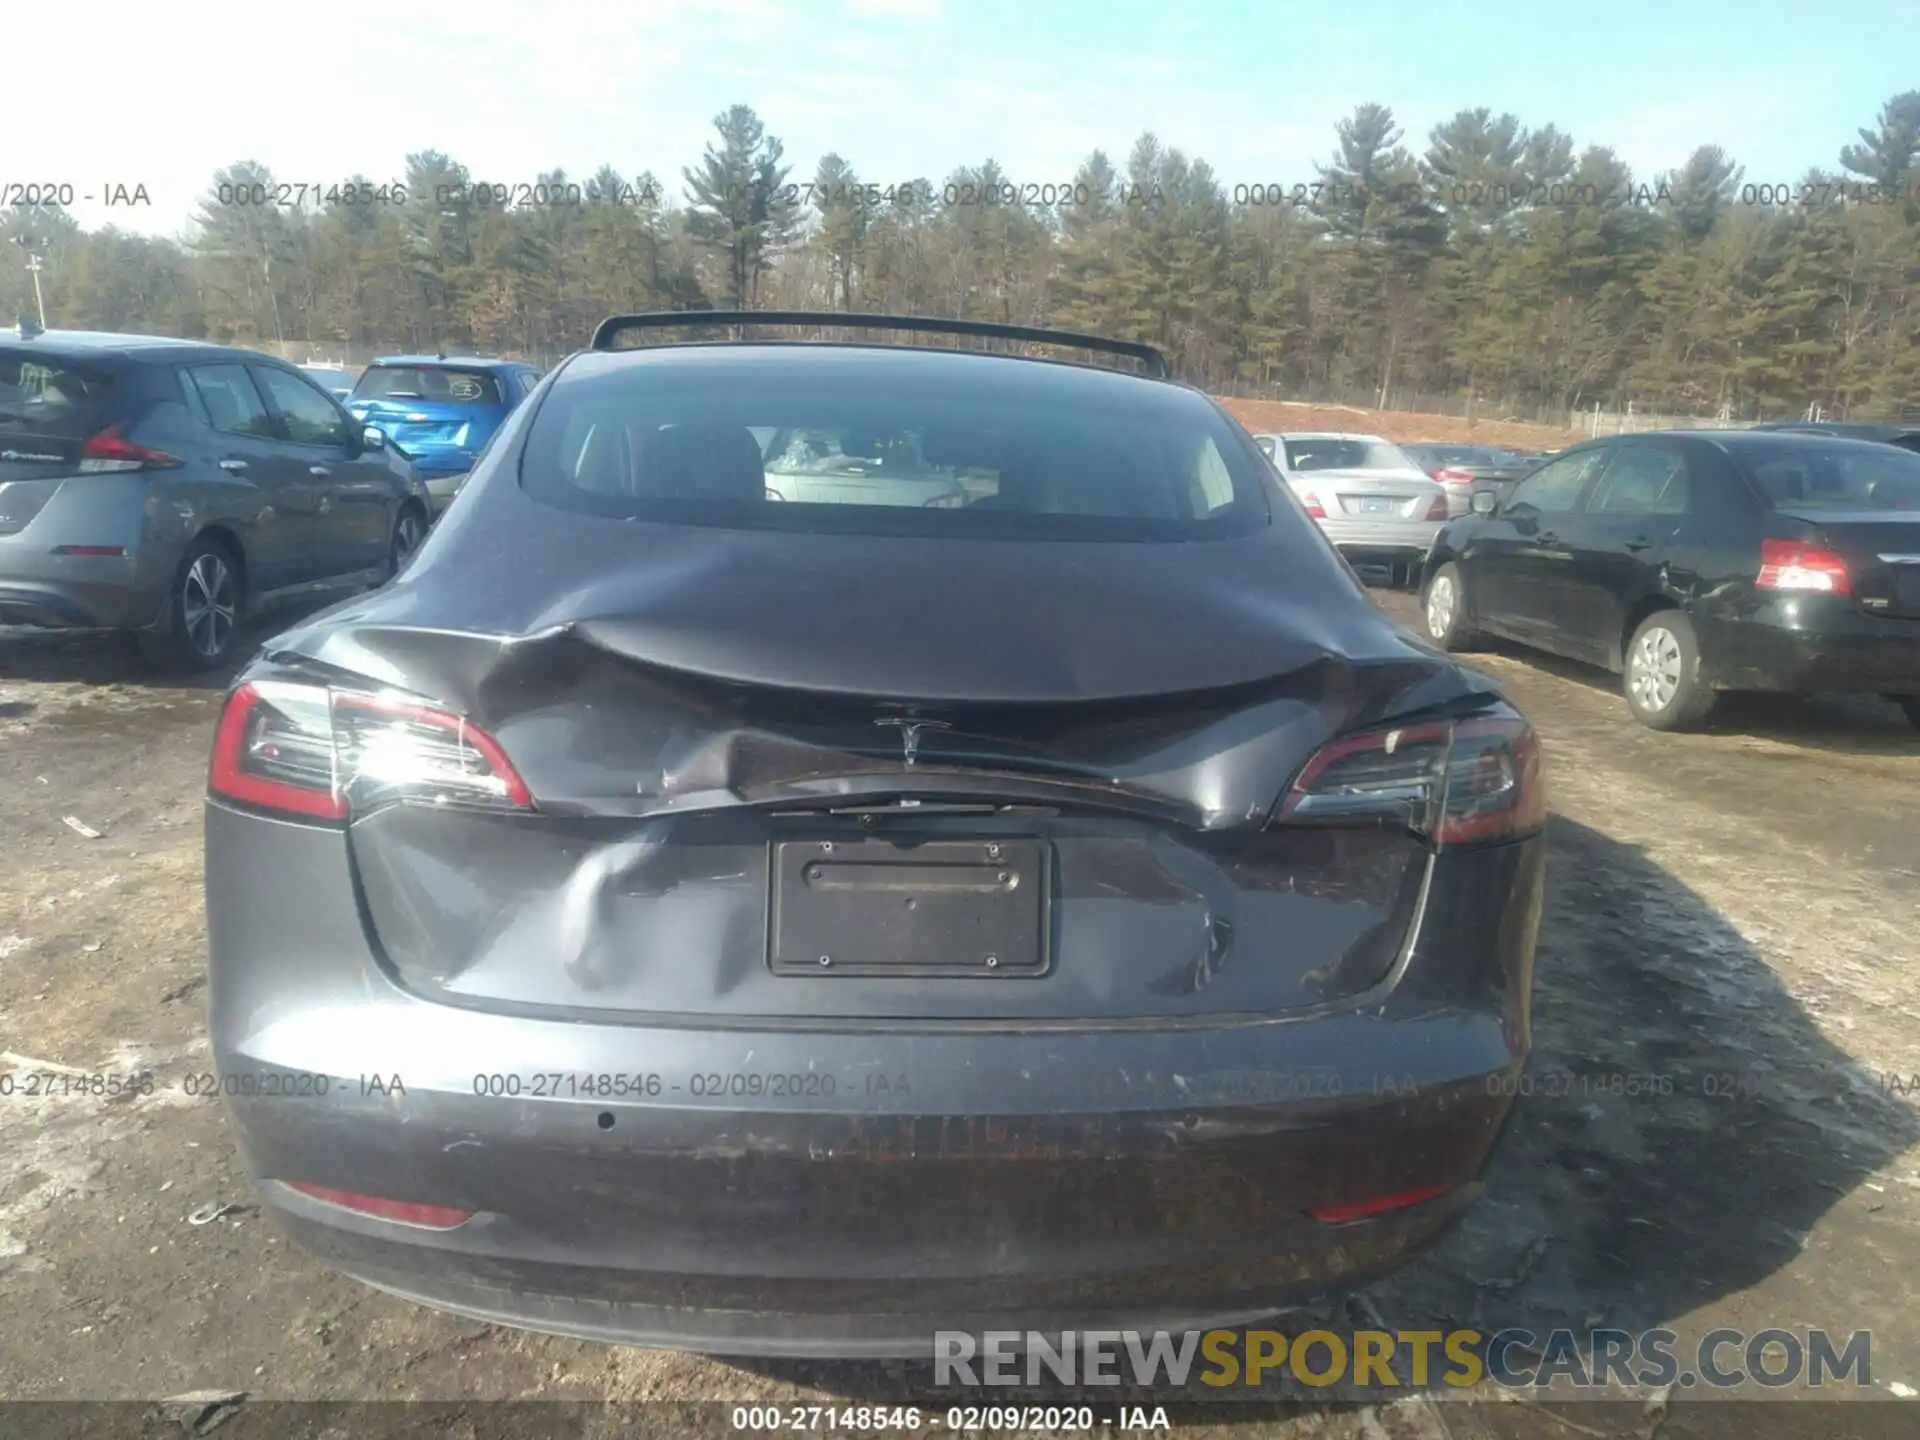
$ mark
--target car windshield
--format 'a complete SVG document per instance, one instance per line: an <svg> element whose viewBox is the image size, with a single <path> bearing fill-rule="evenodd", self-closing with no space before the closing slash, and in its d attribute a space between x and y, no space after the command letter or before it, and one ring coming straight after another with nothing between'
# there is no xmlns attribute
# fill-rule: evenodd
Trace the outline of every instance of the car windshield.
<svg viewBox="0 0 1920 1440"><path fill-rule="evenodd" d="M530 428L521 462L521 485L543 502L605 516L751 528L800 528L851 533L907 531L947 536L1182 540L1237 533L1269 521L1259 475L1228 421L1206 408L1142 407L1114 401L1081 412L1010 385L973 395L924 378L897 388L837 387L803 372L744 385L716 385L705 375L683 382L652 367L566 383L551 392Z"/></svg>
<svg viewBox="0 0 1920 1440"><path fill-rule="evenodd" d="M362 375L352 397L360 401L416 400L438 403L475 404L501 404L501 396L497 378L487 372L452 367L391 365L372 367Z"/></svg>
<svg viewBox="0 0 1920 1440"><path fill-rule="evenodd" d="M1920 455L1890 446L1880 446L1862 442L1809 441L1749 452L1748 466L1763 491L1774 504L1786 509L1855 512L1920 512Z"/></svg>
<svg viewBox="0 0 1920 1440"><path fill-rule="evenodd" d="M95 421L105 407L116 382L111 372L8 349L0 349L0 433L78 439L98 428Z"/></svg>
<svg viewBox="0 0 1920 1440"><path fill-rule="evenodd" d="M1378 440L1350 438L1309 438L1288 438L1284 442L1288 467L1294 471L1416 469L1408 457L1395 446Z"/></svg>

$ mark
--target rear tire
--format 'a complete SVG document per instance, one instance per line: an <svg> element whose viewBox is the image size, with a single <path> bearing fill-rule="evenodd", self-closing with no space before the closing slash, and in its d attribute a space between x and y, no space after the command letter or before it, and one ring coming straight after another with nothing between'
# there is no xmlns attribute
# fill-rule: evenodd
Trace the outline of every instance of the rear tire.
<svg viewBox="0 0 1920 1440"><path fill-rule="evenodd" d="M388 580L397 577L425 537L429 526L426 516L414 505L410 503L402 506L396 517L390 544Z"/></svg>
<svg viewBox="0 0 1920 1440"><path fill-rule="evenodd" d="M165 618L160 627L142 637L147 653L159 664L171 669L198 672L214 670L231 658L244 613L245 587L242 564L231 546L217 537L203 536L193 541L183 556L170 587Z"/></svg>
<svg viewBox="0 0 1920 1440"><path fill-rule="evenodd" d="M1449 562L1441 566L1426 586L1422 598L1425 627L1428 638L1446 652L1463 652L1475 648L1479 636L1465 625L1464 584L1456 564Z"/></svg>
<svg viewBox="0 0 1920 1440"><path fill-rule="evenodd" d="M1916 728L1920 728L1920 695L1889 696L1902 710L1910 724Z"/></svg>
<svg viewBox="0 0 1920 1440"><path fill-rule="evenodd" d="M1700 658L1697 639L1690 621L1680 610L1664 610L1647 617L1636 630L1626 649L1622 688L1633 716L1647 727L1664 732L1696 728L1712 710L1719 696L1699 679Z"/></svg>

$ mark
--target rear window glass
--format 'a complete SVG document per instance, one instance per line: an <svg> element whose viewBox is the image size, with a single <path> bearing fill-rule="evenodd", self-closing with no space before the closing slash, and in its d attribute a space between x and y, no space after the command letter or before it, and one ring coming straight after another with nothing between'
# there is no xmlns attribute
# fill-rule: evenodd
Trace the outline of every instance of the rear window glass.
<svg viewBox="0 0 1920 1440"><path fill-rule="evenodd" d="M1748 467L1764 493L1776 505L1787 509L1867 512L1920 510L1920 456L1900 449L1861 442L1811 442L1755 449L1747 453Z"/></svg>
<svg viewBox="0 0 1920 1440"><path fill-rule="evenodd" d="M1517 453L1490 446L1422 444L1401 447L1411 456L1424 463L1442 465L1481 465L1496 466L1512 463L1520 458Z"/></svg>
<svg viewBox="0 0 1920 1440"><path fill-rule="evenodd" d="M446 367L412 366L377 366L363 373L354 389L355 400L417 400L426 402L498 405L502 403L497 376L486 372Z"/></svg>
<svg viewBox="0 0 1920 1440"><path fill-rule="evenodd" d="M1342 469L1399 469L1414 468L1409 458L1395 446L1380 441L1336 438L1303 438L1284 440L1288 467L1296 472Z"/></svg>
<svg viewBox="0 0 1920 1440"><path fill-rule="evenodd" d="M0 432L74 439L86 438L100 428L99 421L110 402L117 379L111 372L91 366L77 366L61 359L0 349Z"/></svg>
<svg viewBox="0 0 1920 1440"><path fill-rule="evenodd" d="M1179 540L1237 533L1269 522L1260 475L1232 424L1205 410L1147 415L1123 402L1082 410L1006 385L987 395L956 394L953 386L922 381L877 394L872 384L808 376L755 376L751 385L669 375L653 368L564 383L549 393L529 430L521 462L521 485L536 498L564 508L607 516L735 527L946 535Z"/></svg>

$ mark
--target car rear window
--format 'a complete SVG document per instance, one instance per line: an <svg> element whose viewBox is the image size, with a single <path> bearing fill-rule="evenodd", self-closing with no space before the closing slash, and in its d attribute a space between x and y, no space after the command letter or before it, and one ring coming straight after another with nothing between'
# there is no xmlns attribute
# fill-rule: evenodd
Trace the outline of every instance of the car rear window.
<svg viewBox="0 0 1920 1440"><path fill-rule="evenodd" d="M108 370L46 355L0 348L0 433L63 439L85 439L100 428L116 387L116 376Z"/></svg>
<svg viewBox="0 0 1920 1440"><path fill-rule="evenodd" d="M1520 458L1517 453L1490 446L1452 445L1422 445L1401 447L1422 461L1443 465L1502 465L1516 461Z"/></svg>
<svg viewBox="0 0 1920 1440"><path fill-rule="evenodd" d="M455 367L427 366L375 366L362 373L352 397L357 400L416 400L439 403L485 404L496 405L503 403L497 377L487 372Z"/></svg>
<svg viewBox="0 0 1920 1440"><path fill-rule="evenodd" d="M1304 438L1284 440L1288 468L1301 472L1338 469L1398 469L1413 468L1408 457L1396 447L1379 441L1332 438L1324 439Z"/></svg>
<svg viewBox="0 0 1920 1440"><path fill-rule="evenodd" d="M562 383L549 392L527 434L519 471L523 489L546 504L611 518L741 527L947 536L1175 540L1221 537L1269 523L1258 462L1232 424L1205 406L1128 404L1125 394L1081 409L1007 384L979 394L928 379L889 388L796 371L729 384L648 367Z"/></svg>
<svg viewBox="0 0 1920 1440"><path fill-rule="evenodd" d="M1811 441L1756 449L1747 454L1748 468L1766 496L1778 507L1795 510L1823 510L1841 512L1920 511L1920 456L1894 447L1849 441L1827 442Z"/></svg>

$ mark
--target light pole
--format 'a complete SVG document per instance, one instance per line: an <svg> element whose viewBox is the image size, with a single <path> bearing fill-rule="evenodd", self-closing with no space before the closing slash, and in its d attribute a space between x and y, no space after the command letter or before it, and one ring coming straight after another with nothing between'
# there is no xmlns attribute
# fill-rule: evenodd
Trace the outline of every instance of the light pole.
<svg viewBox="0 0 1920 1440"><path fill-rule="evenodd" d="M32 276L40 329L44 332L46 318L40 278L40 273L43 267L40 256L30 251L26 269Z"/></svg>
<svg viewBox="0 0 1920 1440"><path fill-rule="evenodd" d="M33 280L39 324L43 332L45 328L45 318L44 300L39 276L43 266L42 258L33 247L34 236L23 233L12 237L14 243L21 247L28 257L26 267Z"/></svg>

